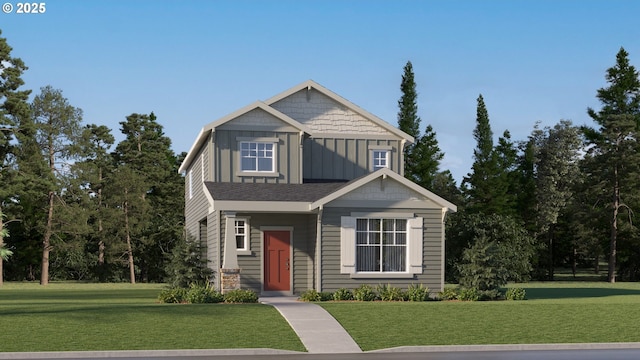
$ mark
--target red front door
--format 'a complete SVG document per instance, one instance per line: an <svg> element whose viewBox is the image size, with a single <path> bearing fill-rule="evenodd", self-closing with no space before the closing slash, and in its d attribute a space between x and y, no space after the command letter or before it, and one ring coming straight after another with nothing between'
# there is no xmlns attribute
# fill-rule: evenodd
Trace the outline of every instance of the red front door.
<svg viewBox="0 0 640 360"><path fill-rule="evenodd" d="M264 231L264 272L264 291L290 291L290 231L272 230L274 231Z"/></svg>

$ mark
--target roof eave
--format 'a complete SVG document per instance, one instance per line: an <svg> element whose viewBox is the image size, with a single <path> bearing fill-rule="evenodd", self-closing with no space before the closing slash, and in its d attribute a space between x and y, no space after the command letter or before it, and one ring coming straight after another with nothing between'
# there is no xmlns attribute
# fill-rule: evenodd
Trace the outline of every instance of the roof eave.
<svg viewBox="0 0 640 360"><path fill-rule="evenodd" d="M188 169L195 158L198 151L206 141L211 133L211 129L205 127L200 130L200 132L188 152L186 156L178 170L178 173L183 173Z"/></svg>

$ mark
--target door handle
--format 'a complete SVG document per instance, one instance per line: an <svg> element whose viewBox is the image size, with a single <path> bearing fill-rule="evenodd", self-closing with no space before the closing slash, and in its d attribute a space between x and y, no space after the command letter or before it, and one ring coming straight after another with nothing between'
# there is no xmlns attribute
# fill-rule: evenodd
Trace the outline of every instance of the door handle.
<svg viewBox="0 0 640 360"><path fill-rule="evenodd" d="M289 257L286 262L286 269L289 270L290 268L290 266Z"/></svg>

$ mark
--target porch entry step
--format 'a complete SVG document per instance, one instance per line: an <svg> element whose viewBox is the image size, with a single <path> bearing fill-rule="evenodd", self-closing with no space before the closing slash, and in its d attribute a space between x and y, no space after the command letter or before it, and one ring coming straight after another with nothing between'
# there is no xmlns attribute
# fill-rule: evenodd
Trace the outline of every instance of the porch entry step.
<svg viewBox="0 0 640 360"><path fill-rule="evenodd" d="M343 327L325 310L316 304L298 301L296 297L261 297L259 302L275 307L287 321L299 337L301 341L309 353L332 353L336 354L343 353L359 353L363 351L360 348Z"/></svg>

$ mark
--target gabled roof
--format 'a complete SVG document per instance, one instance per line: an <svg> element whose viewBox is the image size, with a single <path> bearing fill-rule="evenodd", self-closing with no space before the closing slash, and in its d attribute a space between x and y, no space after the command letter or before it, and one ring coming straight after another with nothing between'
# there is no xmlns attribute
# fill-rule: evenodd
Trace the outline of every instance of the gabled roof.
<svg viewBox="0 0 640 360"><path fill-rule="evenodd" d="M457 207L453 204L392 171L386 168L382 169L347 182L311 183L293 184L257 183L237 183L205 182L206 187L214 201L249 202L271 202L284 203L288 202L299 203L307 211L312 211L357 189L377 179L384 178L389 178L412 190L441 207L451 212L457 211Z"/></svg>
<svg viewBox="0 0 640 360"><path fill-rule="evenodd" d="M268 105L261 101L257 101L208 124L203 127L180 167L178 172L185 172L195 157L198 149L205 143L211 132L215 132L216 128L233 120L253 110L260 109L304 133L312 134L308 127L302 124L283 113Z"/></svg>
<svg viewBox="0 0 640 360"><path fill-rule="evenodd" d="M313 132L306 126L274 108L271 105L299 91L306 89L314 89L319 92L391 133L411 143L415 142L414 138L383 120L356 105L312 80L308 80L262 102L263 101L257 101L206 125L201 130L186 156L178 171L183 173L190 166L196 155L198 150L206 141L211 133L218 127L255 109L261 109L304 133L313 136Z"/></svg>
<svg viewBox="0 0 640 360"><path fill-rule="evenodd" d="M314 209L322 206L345 195L350 192L379 178L390 178L398 182L404 186L414 191L440 206L447 209L451 212L457 212L457 206L444 199L387 168L383 168L374 172L353 180L349 182L335 191L317 200L310 204L310 208Z"/></svg>
<svg viewBox="0 0 640 360"><path fill-rule="evenodd" d="M299 91L306 89L314 89L349 109L357 113L381 127L399 137L406 140L411 143L416 142L413 137L393 126L387 122L367 111L312 80L308 80L264 101L267 105L271 105Z"/></svg>

